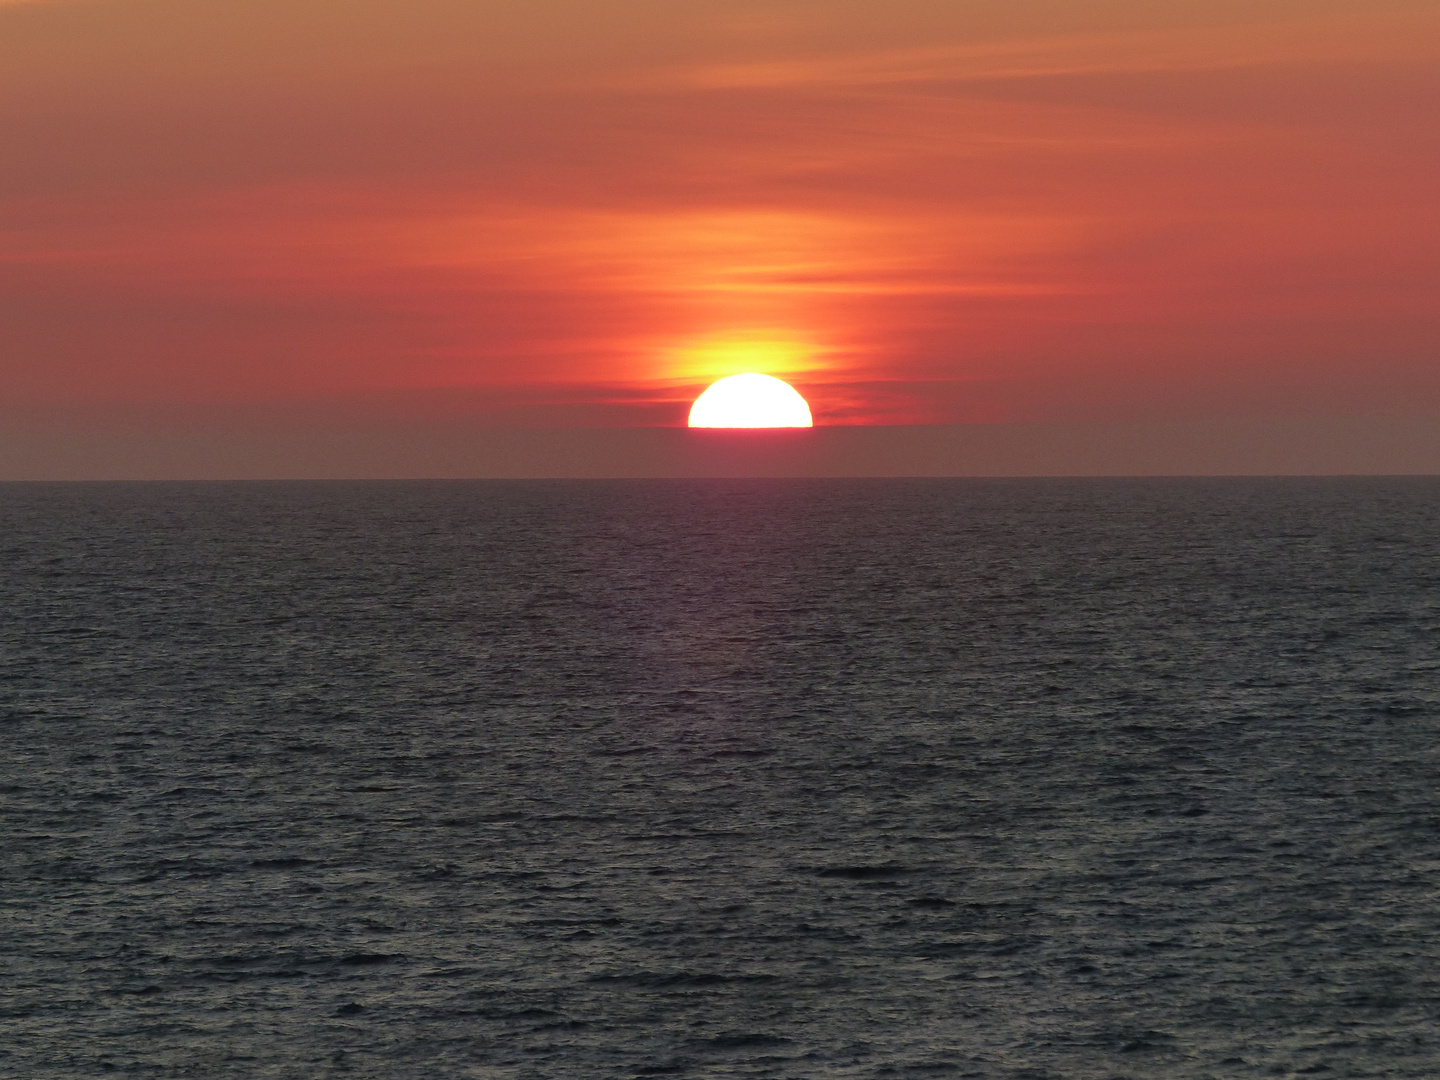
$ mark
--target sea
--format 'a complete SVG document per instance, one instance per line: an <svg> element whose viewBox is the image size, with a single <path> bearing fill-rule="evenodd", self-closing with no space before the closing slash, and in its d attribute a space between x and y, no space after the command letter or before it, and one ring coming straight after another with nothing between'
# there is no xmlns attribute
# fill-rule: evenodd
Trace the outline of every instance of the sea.
<svg viewBox="0 0 1440 1080"><path fill-rule="evenodd" d="M757 480L0 484L0 1076L50 1080L85 1077L580 1080L643 1078L1151 1080L1440 1077L1440 477L1291 479Z"/></svg>

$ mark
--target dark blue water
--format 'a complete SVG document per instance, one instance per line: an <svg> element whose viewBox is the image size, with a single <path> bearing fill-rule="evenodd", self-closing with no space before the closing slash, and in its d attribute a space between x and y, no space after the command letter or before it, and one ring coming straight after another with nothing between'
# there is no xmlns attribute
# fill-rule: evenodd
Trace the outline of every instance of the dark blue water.
<svg viewBox="0 0 1440 1080"><path fill-rule="evenodd" d="M971 1077L1003 1078L1436 1077L1440 1065L1440 480L793 481L0 486L0 839L0 1074L19 1077L139 1076L220 1078Z"/></svg>

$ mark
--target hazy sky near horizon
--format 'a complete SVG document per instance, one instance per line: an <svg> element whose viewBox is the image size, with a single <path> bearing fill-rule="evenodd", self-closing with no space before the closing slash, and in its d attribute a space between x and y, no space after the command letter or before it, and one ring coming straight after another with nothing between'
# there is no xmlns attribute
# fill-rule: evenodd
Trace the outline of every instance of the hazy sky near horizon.
<svg viewBox="0 0 1440 1080"><path fill-rule="evenodd" d="M708 380L758 369L793 381L823 425L1401 415L1440 412L1440 4L1383 0L500 0L0 0L0 415L80 415L108 409L320 408L373 416L468 416L497 427L676 425Z"/></svg>

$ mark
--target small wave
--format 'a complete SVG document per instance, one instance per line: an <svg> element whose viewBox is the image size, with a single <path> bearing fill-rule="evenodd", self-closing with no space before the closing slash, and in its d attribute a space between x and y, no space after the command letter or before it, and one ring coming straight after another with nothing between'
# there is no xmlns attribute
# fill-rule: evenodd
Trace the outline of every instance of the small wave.
<svg viewBox="0 0 1440 1080"><path fill-rule="evenodd" d="M711 987L732 984L749 984L775 981L775 975L725 975L714 973L691 973L687 972L671 973L637 972L623 975L600 975L591 977L586 981L598 985L629 986L650 989L686 989Z"/></svg>
<svg viewBox="0 0 1440 1080"><path fill-rule="evenodd" d="M851 866L824 868L815 872L817 877L851 880L871 880L896 877L916 873L913 869L901 866L889 865L856 865Z"/></svg>
<svg viewBox="0 0 1440 1080"><path fill-rule="evenodd" d="M353 953L339 958L336 962L343 966L373 966L387 963L400 958L397 954L364 953Z"/></svg>
<svg viewBox="0 0 1440 1080"><path fill-rule="evenodd" d="M792 1045L792 1040L778 1036L760 1033L734 1033L699 1041L697 1045L720 1050L763 1048L776 1048Z"/></svg>

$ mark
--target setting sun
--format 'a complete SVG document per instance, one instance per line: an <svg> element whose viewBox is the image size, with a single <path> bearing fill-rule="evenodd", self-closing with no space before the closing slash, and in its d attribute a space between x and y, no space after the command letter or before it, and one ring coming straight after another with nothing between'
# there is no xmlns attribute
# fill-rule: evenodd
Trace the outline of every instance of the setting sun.
<svg viewBox="0 0 1440 1080"><path fill-rule="evenodd" d="M724 378L714 383L695 400L689 415L689 428L750 428L813 427L813 419L808 405L803 397L784 381L764 374L746 373Z"/></svg>

